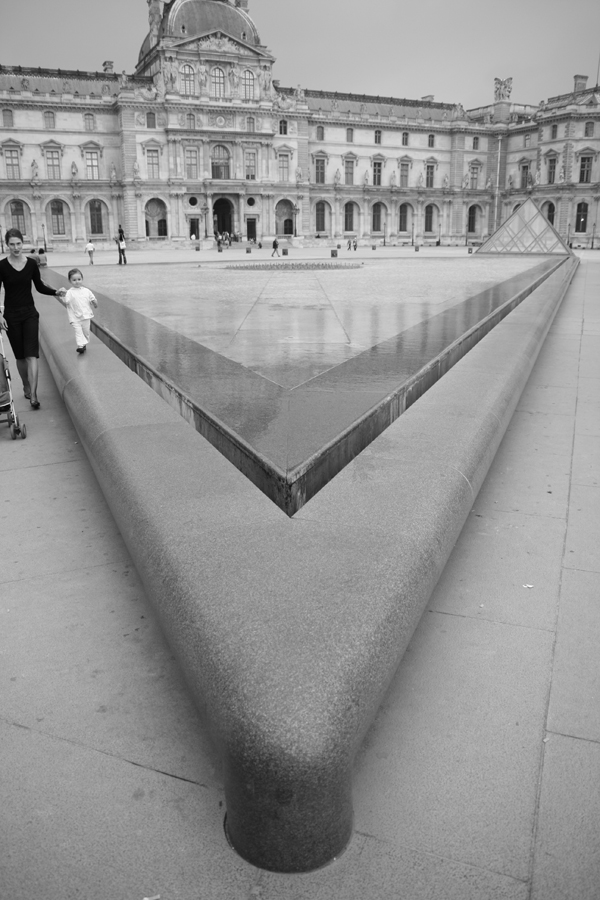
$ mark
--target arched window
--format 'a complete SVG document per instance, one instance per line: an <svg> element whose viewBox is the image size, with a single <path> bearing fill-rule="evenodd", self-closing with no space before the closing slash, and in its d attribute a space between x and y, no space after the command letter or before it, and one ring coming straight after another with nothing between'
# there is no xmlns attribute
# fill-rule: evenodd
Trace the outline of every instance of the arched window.
<svg viewBox="0 0 600 900"><path fill-rule="evenodd" d="M349 143L353 143L354 137L354 129L352 128L347 128L346 131L346 142Z"/></svg>
<svg viewBox="0 0 600 900"><path fill-rule="evenodd" d="M580 233L584 233L587 231L588 211L588 204L585 202L580 202L577 206L575 224L575 232Z"/></svg>
<svg viewBox="0 0 600 900"><path fill-rule="evenodd" d="M433 205L430 204L425 207L425 219L424 232L433 232L433 225L434 209Z"/></svg>
<svg viewBox="0 0 600 900"><path fill-rule="evenodd" d="M378 202L373 205L372 212L372 232L382 232L382 204Z"/></svg>
<svg viewBox="0 0 600 900"><path fill-rule="evenodd" d="M279 134L282 135L287 135L288 133L288 125L287 120L283 119L279 121Z"/></svg>
<svg viewBox="0 0 600 900"><path fill-rule="evenodd" d="M50 205L51 222L52 235L65 235L65 220L63 202L59 200L53 200Z"/></svg>
<svg viewBox="0 0 600 900"><path fill-rule="evenodd" d="M195 75L193 67L189 65L183 65L180 70L181 78L181 93L186 96L195 95Z"/></svg>
<svg viewBox="0 0 600 900"><path fill-rule="evenodd" d="M87 131L95 131L95 122L94 115L90 113L85 113L83 119L84 117L84 129Z"/></svg>
<svg viewBox="0 0 600 900"><path fill-rule="evenodd" d="M322 125L318 125L316 131L316 138L319 142L324 140L324 128Z"/></svg>
<svg viewBox="0 0 600 900"><path fill-rule="evenodd" d="M554 225L555 217L555 206L553 202L548 202L544 210L546 218L551 225Z"/></svg>
<svg viewBox="0 0 600 900"><path fill-rule="evenodd" d="M587 137L593 137L594 135L594 123L595 122L591 121L585 123L584 132L584 136Z"/></svg>
<svg viewBox="0 0 600 900"><path fill-rule="evenodd" d="M247 117L246 123L246 127L248 132L254 132L255 130L255 118L253 117Z"/></svg>
<svg viewBox="0 0 600 900"><path fill-rule="evenodd" d="M254 74L249 70L244 70L242 81L243 99L246 100L253 100L255 96L255 81Z"/></svg>
<svg viewBox="0 0 600 900"><path fill-rule="evenodd" d="M211 78L211 97L218 99L223 97L225 92L225 73L219 66L212 69Z"/></svg>
<svg viewBox="0 0 600 900"><path fill-rule="evenodd" d="M156 114L153 112L148 112L146 115L146 124L147 128L152 129L156 128Z"/></svg>
<svg viewBox="0 0 600 900"><path fill-rule="evenodd" d="M13 114L12 110L6 110L5 108L2 112L3 127L8 128L13 128Z"/></svg>
<svg viewBox="0 0 600 900"><path fill-rule="evenodd" d="M10 207L11 219L12 227L18 229L22 234L26 234L25 216L24 205L22 201L16 200L11 202Z"/></svg>
<svg viewBox="0 0 600 900"><path fill-rule="evenodd" d="M194 114L187 114L186 119L187 129L190 130L194 130L196 125L195 116Z"/></svg>
<svg viewBox="0 0 600 900"><path fill-rule="evenodd" d="M230 157L227 148L221 145L217 145L213 149L211 157L212 167L212 179L229 179L230 175Z"/></svg>
<svg viewBox="0 0 600 900"><path fill-rule="evenodd" d="M469 233L476 233L477 229L477 219L478 207L474 205L469 207L468 214L468 224L467 229Z"/></svg>
<svg viewBox="0 0 600 900"><path fill-rule="evenodd" d="M408 232L408 204L405 203L400 206L399 211L399 232Z"/></svg>
<svg viewBox="0 0 600 900"><path fill-rule="evenodd" d="M89 202L90 226L90 233L93 235L100 235L104 233L103 216L103 206L102 201L95 199Z"/></svg>
<svg viewBox="0 0 600 900"><path fill-rule="evenodd" d="M354 205L351 201L345 204L344 211L344 228L345 232L350 232L354 231Z"/></svg>
<svg viewBox="0 0 600 900"><path fill-rule="evenodd" d="M54 112L49 112L44 112L44 127L47 129L55 129L55 116Z"/></svg>
<svg viewBox="0 0 600 900"><path fill-rule="evenodd" d="M325 204L322 200L316 203L316 232L325 232Z"/></svg>

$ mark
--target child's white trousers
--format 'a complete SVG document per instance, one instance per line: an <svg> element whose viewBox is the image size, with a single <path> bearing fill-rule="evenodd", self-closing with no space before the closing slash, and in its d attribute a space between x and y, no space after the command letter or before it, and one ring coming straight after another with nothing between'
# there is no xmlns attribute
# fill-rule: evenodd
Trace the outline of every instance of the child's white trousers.
<svg viewBox="0 0 600 900"><path fill-rule="evenodd" d="M90 319L81 319L76 322L71 323L75 332L77 347L84 347L89 343L90 329Z"/></svg>

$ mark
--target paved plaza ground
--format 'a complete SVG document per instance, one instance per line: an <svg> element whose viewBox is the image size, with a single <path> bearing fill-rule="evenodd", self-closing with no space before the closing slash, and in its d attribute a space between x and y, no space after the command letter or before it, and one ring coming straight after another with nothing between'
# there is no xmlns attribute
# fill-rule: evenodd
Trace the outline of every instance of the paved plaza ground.
<svg viewBox="0 0 600 900"><path fill-rule="evenodd" d="M293 876L257 871L229 848L223 830L224 797L219 765L43 358L39 412L32 412L17 389L18 406L28 427L28 440L11 442L6 428L0 435L3 566L0 575L0 647L3 689L0 701L0 739L5 777L0 788L3 852L0 861L0 894L11 900L134 900L160 895L161 900L545 900L596 900L600 881L600 708L598 704L600 630L598 528L600 521L600 254L582 253L582 264L557 316L471 514L358 757L355 775L355 836L342 857L318 872ZM93 278L127 288L148 315L168 315L171 310L132 292L149 279L169 289L162 257L130 253L131 269L117 269L111 254L98 254ZM267 287L279 274L218 272L219 256L181 251L181 270L236 286L224 303L248 304L249 275ZM415 266L415 252L378 250L376 263L367 249L347 258L364 258L367 287L400 263ZM343 312L332 314L331 327L359 344L372 328L388 328L389 317L370 325L374 303L353 335L343 325ZM463 248L440 256L425 250L434 266L445 265L445 256L471 263ZM240 330L220 335L217 327L210 333L225 346L234 346ZM330 275L302 273L321 292ZM191 296L180 314L192 325ZM71 256L59 259L67 267L83 261Z"/></svg>

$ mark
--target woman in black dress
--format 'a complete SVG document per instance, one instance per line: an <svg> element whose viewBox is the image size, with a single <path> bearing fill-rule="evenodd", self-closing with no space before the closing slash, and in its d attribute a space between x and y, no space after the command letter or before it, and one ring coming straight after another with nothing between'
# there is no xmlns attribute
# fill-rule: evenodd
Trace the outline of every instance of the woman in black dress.
<svg viewBox="0 0 600 900"><path fill-rule="evenodd" d="M65 296L65 288L55 290L42 283L37 262L23 254L23 236L19 230L14 228L7 231L5 240L9 253L8 257L0 261L0 288L4 286L4 305L0 300L0 328L5 329L16 359L17 367L23 383L25 398L30 399L31 407L37 410L40 406L37 396L39 345L39 314L35 306L32 293L32 282L39 293L54 296Z"/></svg>

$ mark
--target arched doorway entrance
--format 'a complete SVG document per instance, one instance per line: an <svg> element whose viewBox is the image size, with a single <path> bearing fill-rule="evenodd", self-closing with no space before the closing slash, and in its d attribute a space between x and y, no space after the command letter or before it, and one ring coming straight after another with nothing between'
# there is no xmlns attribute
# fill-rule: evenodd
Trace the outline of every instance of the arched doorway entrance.
<svg viewBox="0 0 600 900"><path fill-rule="evenodd" d="M150 238L160 238L167 237L167 209L164 201L158 198L153 198L146 203L145 212L145 226L146 236Z"/></svg>
<svg viewBox="0 0 600 900"><path fill-rule="evenodd" d="M276 214L276 233L279 235L293 235L294 231L294 211L293 204L288 200L282 200L277 203L275 212Z"/></svg>
<svg viewBox="0 0 600 900"><path fill-rule="evenodd" d="M221 234L225 232L229 234L233 234L233 209L231 201L225 198L219 198L213 205L213 232L217 232Z"/></svg>

